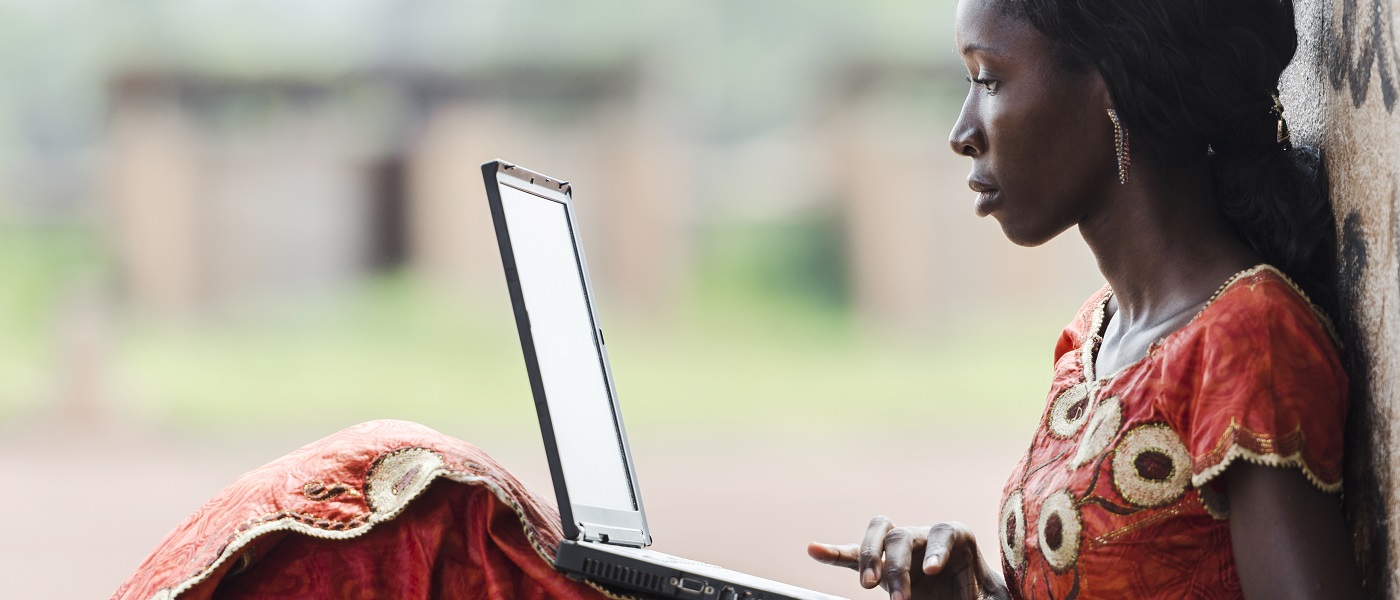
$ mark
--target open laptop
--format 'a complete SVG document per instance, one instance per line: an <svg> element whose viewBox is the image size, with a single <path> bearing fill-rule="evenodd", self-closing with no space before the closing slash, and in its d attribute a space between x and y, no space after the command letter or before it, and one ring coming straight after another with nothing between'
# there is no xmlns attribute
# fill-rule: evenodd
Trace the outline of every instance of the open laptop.
<svg viewBox="0 0 1400 600"><path fill-rule="evenodd" d="M482 165L491 211L565 534L555 557L555 567L565 574L632 595L700 600L840 600L828 595L648 550L652 542L610 370L603 333L599 325L568 183L503 161L492 161Z"/></svg>

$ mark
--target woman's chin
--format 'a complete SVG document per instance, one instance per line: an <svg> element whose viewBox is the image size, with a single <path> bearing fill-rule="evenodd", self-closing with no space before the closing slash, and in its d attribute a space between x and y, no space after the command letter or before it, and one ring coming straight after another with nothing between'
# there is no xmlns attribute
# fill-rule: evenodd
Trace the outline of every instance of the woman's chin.
<svg viewBox="0 0 1400 600"><path fill-rule="evenodd" d="M1055 238L1068 228L1048 229L1041 227L1030 227L1025 224L1010 222L1000 217L999 213L992 213L992 216L998 220L1004 235L1013 244L1024 247L1034 247L1042 245Z"/></svg>

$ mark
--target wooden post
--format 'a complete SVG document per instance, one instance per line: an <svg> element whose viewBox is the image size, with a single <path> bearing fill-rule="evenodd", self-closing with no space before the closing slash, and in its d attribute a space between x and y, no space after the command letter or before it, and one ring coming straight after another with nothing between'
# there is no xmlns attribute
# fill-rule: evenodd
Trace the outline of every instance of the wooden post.
<svg viewBox="0 0 1400 600"><path fill-rule="evenodd" d="M1400 141L1400 42L1391 16L1400 11L1400 0L1301 0L1296 7L1300 44L1297 56L1283 78L1282 96L1295 139L1324 149L1339 232L1342 314L1339 319L1353 382L1348 431L1344 497L1369 597L1390 599L1398 592L1396 574L1400 572L1400 455L1400 427L1393 425L1400 417Z"/></svg>

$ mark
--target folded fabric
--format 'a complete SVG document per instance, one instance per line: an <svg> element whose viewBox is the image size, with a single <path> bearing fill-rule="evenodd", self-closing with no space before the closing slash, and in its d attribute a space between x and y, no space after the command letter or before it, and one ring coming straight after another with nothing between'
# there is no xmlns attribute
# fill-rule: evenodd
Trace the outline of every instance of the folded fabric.
<svg viewBox="0 0 1400 600"><path fill-rule="evenodd" d="M114 594L113 600L203 600L211 598L372 598L571 599L616 597L590 585L570 579L552 569L552 559L561 536L557 511L552 503L536 495L477 447L414 423L385 420L360 424L303 447L242 476L175 528Z"/></svg>

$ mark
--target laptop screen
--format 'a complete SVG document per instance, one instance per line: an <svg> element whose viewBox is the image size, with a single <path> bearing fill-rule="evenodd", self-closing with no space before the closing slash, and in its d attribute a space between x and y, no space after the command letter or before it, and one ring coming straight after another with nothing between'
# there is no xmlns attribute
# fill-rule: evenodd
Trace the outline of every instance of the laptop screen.
<svg viewBox="0 0 1400 600"><path fill-rule="evenodd" d="M499 189L505 220L551 422L570 503L626 511L638 510L624 455L623 443L613 408L604 358L585 285L585 276L566 205L501 183Z"/></svg>

